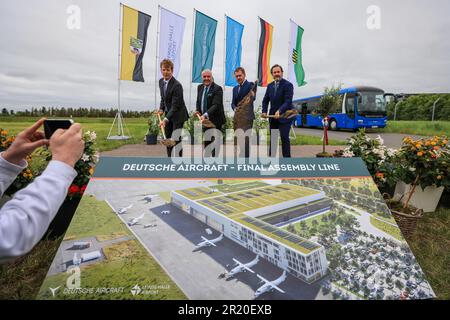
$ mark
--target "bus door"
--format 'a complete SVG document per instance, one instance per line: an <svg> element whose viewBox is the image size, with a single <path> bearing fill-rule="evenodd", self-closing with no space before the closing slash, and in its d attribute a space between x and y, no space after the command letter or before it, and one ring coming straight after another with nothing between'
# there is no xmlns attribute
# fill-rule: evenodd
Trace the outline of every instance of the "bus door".
<svg viewBox="0 0 450 320"><path fill-rule="evenodd" d="M302 125L305 126L307 125L307 103L302 103L301 108L301 117Z"/></svg>
<svg viewBox="0 0 450 320"><path fill-rule="evenodd" d="M355 99L356 95L352 93L347 93L345 99L346 116L345 119L345 128L352 129L356 128L355 119Z"/></svg>

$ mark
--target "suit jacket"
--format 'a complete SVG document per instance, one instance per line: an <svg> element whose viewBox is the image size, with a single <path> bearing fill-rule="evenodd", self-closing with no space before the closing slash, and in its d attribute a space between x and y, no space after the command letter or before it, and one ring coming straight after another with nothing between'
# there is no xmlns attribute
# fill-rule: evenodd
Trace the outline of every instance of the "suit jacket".
<svg viewBox="0 0 450 320"><path fill-rule="evenodd" d="M231 106L233 111L236 109L239 103L251 90L253 86L254 85L246 80L242 85L242 86L239 92L239 85L234 87L233 90L232 102ZM247 120L253 120L255 119L254 106L252 101L251 107L248 110L247 114L245 115Z"/></svg>
<svg viewBox="0 0 450 320"><path fill-rule="evenodd" d="M184 123L189 117L189 115L184 101L183 94L183 88L180 82L178 82L173 76L168 84L166 95L164 95L164 80L160 78L159 85L161 97L160 109L166 113L166 118L172 123L180 125Z"/></svg>
<svg viewBox="0 0 450 320"><path fill-rule="evenodd" d="M269 115L274 115L278 110L282 115L288 110L293 109L293 105L292 103L293 97L293 93L294 89L292 83L291 83L285 79L281 79L277 91L275 95L275 82L270 83L267 88L262 104L262 113L267 113L269 102L270 104L270 110Z"/></svg>
<svg viewBox="0 0 450 320"><path fill-rule="evenodd" d="M210 86L207 96L207 111L209 120L218 128L222 127L226 121L223 102L223 91L222 87L218 85L213 82ZM204 114L204 111L201 104L205 87L202 83L198 88L196 107L197 112Z"/></svg>

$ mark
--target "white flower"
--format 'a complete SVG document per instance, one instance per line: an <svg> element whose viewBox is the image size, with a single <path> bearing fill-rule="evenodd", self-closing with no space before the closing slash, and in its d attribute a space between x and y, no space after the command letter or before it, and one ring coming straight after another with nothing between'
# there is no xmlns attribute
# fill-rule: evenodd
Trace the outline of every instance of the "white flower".
<svg viewBox="0 0 450 320"><path fill-rule="evenodd" d="M348 150L344 150L344 152L342 156L346 158L354 157L354 153L352 151Z"/></svg>
<svg viewBox="0 0 450 320"><path fill-rule="evenodd" d="M411 168L410 166L409 171L414 172L416 171L416 168L412 167Z"/></svg>
<svg viewBox="0 0 450 320"><path fill-rule="evenodd" d="M378 137L374 140L377 140L382 146L384 144L384 140L382 139L380 135L378 135Z"/></svg>
<svg viewBox="0 0 450 320"><path fill-rule="evenodd" d="M389 157L393 157L396 153L397 151L396 149L388 148L387 150L387 154Z"/></svg>
<svg viewBox="0 0 450 320"><path fill-rule="evenodd" d="M91 141L98 139L97 138L96 132L90 132L90 135L89 133Z"/></svg>
<svg viewBox="0 0 450 320"><path fill-rule="evenodd" d="M86 162L90 160L90 158L87 154L83 154L83 155L81 159L82 161Z"/></svg>

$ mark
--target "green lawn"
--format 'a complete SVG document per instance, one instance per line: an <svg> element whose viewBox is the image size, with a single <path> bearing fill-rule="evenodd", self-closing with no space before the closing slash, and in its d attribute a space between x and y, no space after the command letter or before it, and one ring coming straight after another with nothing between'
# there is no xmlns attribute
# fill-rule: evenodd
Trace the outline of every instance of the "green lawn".
<svg viewBox="0 0 450 320"><path fill-rule="evenodd" d="M404 238L399 228L379 220L372 217L370 219L371 224L378 229L388 234L401 241L404 241Z"/></svg>
<svg viewBox="0 0 450 320"><path fill-rule="evenodd" d="M85 131L95 131L97 134L97 145L100 151L108 151L116 149L124 145L142 143L148 128L147 119L143 118L135 118L125 119L125 124L133 138L126 141L110 141L106 140L107 137L114 119L110 118L74 118L73 121L80 123ZM17 117L19 118L5 117L0 117L1 128L8 130L12 134L16 134L28 127L40 118ZM113 130L112 135L116 135L116 131ZM124 133L128 135L128 130Z"/></svg>
<svg viewBox="0 0 450 320"><path fill-rule="evenodd" d="M399 133L413 135L433 136L438 135L445 135L450 136L450 121L437 121L433 122L429 121L388 121L387 128L376 130L380 132L391 133Z"/></svg>
<svg viewBox="0 0 450 320"><path fill-rule="evenodd" d="M450 298L450 242L450 208L441 207L435 213L428 213L419 221L417 231L408 242L416 258L426 275L439 300L449 300Z"/></svg>
<svg viewBox="0 0 450 320"><path fill-rule="evenodd" d="M97 145L100 151L108 151L116 149L124 145L131 144L138 144L142 143L145 135L146 135L148 127L146 118L129 118L125 119L125 124L133 138L126 141L110 141L106 140L114 119L110 118L73 118L74 121L80 123L85 131L95 131L97 134ZM40 118L22 117L0 117L0 128L8 130L12 134L16 134L33 124L33 123ZM322 145L322 141L319 137L299 136L295 139L292 139L292 145ZM330 140L330 145L345 145L345 141L334 140ZM128 135L127 129L124 133ZM115 135L115 131L113 129L113 135Z"/></svg>
<svg viewBox="0 0 450 320"><path fill-rule="evenodd" d="M115 214L105 201L98 201L94 196L84 196L81 201L74 216L69 228L66 233L65 238L66 240L73 239L81 239L91 237L95 237L104 241L130 235L132 235L127 228L119 219L115 218Z"/></svg>

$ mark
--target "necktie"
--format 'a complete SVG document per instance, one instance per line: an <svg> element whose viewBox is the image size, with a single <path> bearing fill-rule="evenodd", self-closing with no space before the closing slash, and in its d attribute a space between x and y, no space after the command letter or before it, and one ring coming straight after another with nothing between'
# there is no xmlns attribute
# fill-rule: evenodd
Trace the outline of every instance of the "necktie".
<svg viewBox="0 0 450 320"><path fill-rule="evenodd" d="M278 87L278 81L275 81L275 92L274 90L276 96L277 93Z"/></svg>
<svg viewBox="0 0 450 320"><path fill-rule="evenodd" d="M202 107L203 113L207 113L207 94L209 89L210 88L206 87L204 89L202 102L203 108Z"/></svg>
<svg viewBox="0 0 450 320"><path fill-rule="evenodd" d="M242 86L243 85L239 85L238 90L238 94L239 96Z"/></svg>
<svg viewBox="0 0 450 320"><path fill-rule="evenodd" d="M166 98L168 83L168 81L164 81L164 95Z"/></svg>

